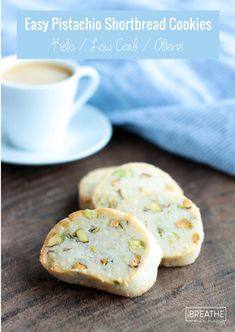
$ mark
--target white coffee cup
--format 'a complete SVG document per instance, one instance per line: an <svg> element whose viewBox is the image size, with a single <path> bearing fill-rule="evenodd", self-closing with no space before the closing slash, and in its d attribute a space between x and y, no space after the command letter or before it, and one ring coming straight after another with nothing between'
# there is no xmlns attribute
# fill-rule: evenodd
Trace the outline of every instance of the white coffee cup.
<svg viewBox="0 0 235 332"><path fill-rule="evenodd" d="M89 98L93 95L99 84L99 74L95 69L89 66L80 66L75 62L68 60L17 60L15 56L11 56L2 59L2 72L6 71L17 64L38 63L38 62L62 66L70 71L71 75L62 80L53 83L38 85L13 83L10 81L2 81L2 133L9 143L17 147L33 151L42 151L58 149L63 146L70 121L75 113L79 111ZM79 82L82 77L88 77L89 81L87 85L81 93L79 89ZM79 94L76 98L77 93Z"/></svg>

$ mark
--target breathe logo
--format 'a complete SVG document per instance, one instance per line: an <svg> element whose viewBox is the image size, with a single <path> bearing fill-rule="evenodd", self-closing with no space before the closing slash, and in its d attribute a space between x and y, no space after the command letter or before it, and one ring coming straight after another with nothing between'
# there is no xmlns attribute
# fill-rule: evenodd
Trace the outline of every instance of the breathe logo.
<svg viewBox="0 0 235 332"><path fill-rule="evenodd" d="M185 307L185 321L188 322L216 322L223 323L226 321L227 317L227 312L226 307Z"/></svg>

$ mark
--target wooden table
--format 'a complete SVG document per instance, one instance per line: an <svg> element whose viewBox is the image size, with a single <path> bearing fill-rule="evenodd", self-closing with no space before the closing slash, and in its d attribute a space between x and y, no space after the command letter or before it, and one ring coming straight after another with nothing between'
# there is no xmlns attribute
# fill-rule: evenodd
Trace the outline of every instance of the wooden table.
<svg viewBox="0 0 235 332"><path fill-rule="evenodd" d="M2 284L2 331L84 331L88 332L167 331L235 331L233 278L234 266L235 182L233 178L207 167L172 155L137 137L115 129L115 134L110 144L105 149L93 156L80 161L62 165L43 167L20 167L9 165L2 166ZM186 194L201 208L205 231L205 239L201 254L195 264L182 268L160 268L157 283L149 292L138 298L128 299L116 296L100 291L72 285L57 281L42 268L38 260L40 248L49 229L59 220L77 208L77 183L90 169L124 163L130 161L143 161L157 165L171 174L184 189ZM185 306L227 306L228 318L226 324L222 326L212 323L195 323L185 322Z"/></svg>

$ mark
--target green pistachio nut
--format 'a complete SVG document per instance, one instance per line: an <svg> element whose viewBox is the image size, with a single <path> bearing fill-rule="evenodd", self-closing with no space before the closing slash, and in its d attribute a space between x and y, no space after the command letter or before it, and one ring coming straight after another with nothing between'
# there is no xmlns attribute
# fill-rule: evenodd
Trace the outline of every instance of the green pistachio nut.
<svg viewBox="0 0 235 332"><path fill-rule="evenodd" d="M87 209L83 211L83 214L85 218L89 219L93 219L97 218L97 211L95 210L91 210Z"/></svg>
<svg viewBox="0 0 235 332"><path fill-rule="evenodd" d="M60 233L56 234L49 239L47 245L48 246L50 247L61 244L64 240L64 234L58 234Z"/></svg>
<svg viewBox="0 0 235 332"><path fill-rule="evenodd" d="M81 229L79 229L76 231L76 235L78 239L80 242L87 243L89 240L87 235L85 231Z"/></svg>
<svg viewBox="0 0 235 332"><path fill-rule="evenodd" d="M120 169L115 171L111 174L114 176L120 178L129 177L133 176L133 172L129 169Z"/></svg>

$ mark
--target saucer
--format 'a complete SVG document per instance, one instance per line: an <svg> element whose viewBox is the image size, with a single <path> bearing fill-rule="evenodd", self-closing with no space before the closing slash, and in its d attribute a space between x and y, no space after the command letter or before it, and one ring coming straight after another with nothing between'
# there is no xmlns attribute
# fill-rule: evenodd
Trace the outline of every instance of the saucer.
<svg viewBox="0 0 235 332"><path fill-rule="evenodd" d="M110 140L112 133L112 125L106 115L93 106L85 105L73 119L68 129L67 136L65 139L66 144L59 151L39 152L35 152L21 149L9 144L6 139L2 138L2 153L1 158L3 162L22 165L46 165L64 163L82 159L91 155L102 149Z"/></svg>

